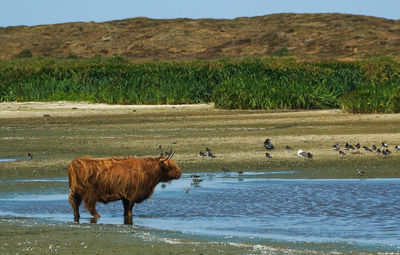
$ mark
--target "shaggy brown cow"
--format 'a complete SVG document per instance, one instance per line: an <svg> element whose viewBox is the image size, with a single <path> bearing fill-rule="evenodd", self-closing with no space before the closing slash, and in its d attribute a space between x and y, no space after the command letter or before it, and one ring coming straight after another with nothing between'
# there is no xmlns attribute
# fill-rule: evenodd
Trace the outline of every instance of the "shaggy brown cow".
<svg viewBox="0 0 400 255"><path fill-rule="evenodd" d="M166 182L171 180L180 178L181 172L176 163L170 159L173 154L167 157L149 158L100 158L83 157L74 159L68 166L70 193L69 191L69 201L73 208L75 221L78 221L80 217L79 210L80 203L84 200L86 209L92 214L95 219L100 217L96 210L95 206L98 201L105 203L112 201L122 200L124 208L124 216L132 218L132 210L135 203L139 203L151 196L156 185L160 182Z"/></svg>

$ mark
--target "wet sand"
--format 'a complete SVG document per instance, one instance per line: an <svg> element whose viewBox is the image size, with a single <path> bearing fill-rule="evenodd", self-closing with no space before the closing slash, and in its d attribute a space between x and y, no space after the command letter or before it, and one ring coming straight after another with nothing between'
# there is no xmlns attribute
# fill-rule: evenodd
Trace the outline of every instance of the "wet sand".
<svg viewBox="0 0 400 255"><path fill-rule="evenodd" d="M174 158L184 172L221 171L222 167L233 170L256 171L296 170L296 173L284 178L358 178L357 169L362 169L366 174L360 177L400 177L400 152L394 150L394 146L400 143L400 114L351 114L336 110L302 111L252 111L238 110L232 111L215 109L212 105L183 105L141 106L105 105L59 102L61 103L0 103L0 158L17 157L30 152L35 156L32 161L1 163L0 178L27 177L50 177L65 176L68 163L75 157L89 155L95 157L122 156L154 157L160 154L159 145L166 151L172 148L175 152ZM332 150L332 144L339 143L343 148L345 143L366 145L370 147L374 144L379 147L382 141L388 143L391 154L386 157L375 152L357 151L345 151L347 155L340 157L337 151ZM270 160L266 158L263 143L266 138L270 138L275 147ZM296 155L299 149L310 152L315 156L311 159L300 158ZM200 157L199 150L204 152L207 147L215 154L216 158ZM285 150L287 144L292 150Z"/></svg>

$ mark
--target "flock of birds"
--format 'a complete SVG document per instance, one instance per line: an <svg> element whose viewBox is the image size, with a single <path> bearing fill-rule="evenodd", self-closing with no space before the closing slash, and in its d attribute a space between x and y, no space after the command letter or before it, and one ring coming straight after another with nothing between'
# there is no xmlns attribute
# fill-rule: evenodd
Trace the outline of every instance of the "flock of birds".
<svg viewBox="0 0 400 255"><path fill-rule="evenodd" d="M382 141L380 148L373 144L370 149L370 147L363 145L362 147L359 142L354 146L346 142L343 151L339 144L334 144L332 147L333 150L338 152L341 157L345 156L348 153L344 152L347 151L353 154L361 154L360 150L363 149L367 152L375 152L381 154L385 157L392 153L387 143ZM264 147L267 151L265 155L267 159L272 159L271 151L275 150L275 146L274 146L268 137L264 142ZM205 151L200 151L199 154L200 157L206 157L213 158L217 157L207 146ZM300 149L297 152L297 156L303 158L313 158L313 154L311 152L307 152ZM191 185L197 186L203 181L200 177L200 175L193 174L191 175L192 181ZM357 169L357 173L360 175L364 175L365 171ZM222 168L222 172L233 172L228 168ZM400 151L400 145L395 145L394 148L395 151ZM288 151L293 150L288 144L284 147ZM244 174L242 170L236 171L239 175ZM184 192L189 193L189 187L186 187ZM168 155L168 153L162 154L161 152L161 156ZM159 148L161 149L161 145Z"/></svg>
<svg viewBox="0 0 400 255"><path fill-rule="evenodd" d="M381 144L382 148L378 148L376 145L372 145L371 149L370 147L364 145L362 146L358 143L354 146L346 142L345 147L344 145L344 150L349 151L353 154L361 154L360 149L363 148L365 151L370 152L374 152L374 151L385 156L387 156L393 152L387 148L389 147L386 142L382 142ZM267 151L271 151L275 149L274 145L271 142L269 138L264 141L264 146ZM299 157L308 158L313 158L313 154L309 152L301 151L303 150L298 150L297 154ZM346 154L341 148L339 144L334 144L331 149L338 151L340 156L345 156ZM400 151L400 145L395 145L393 150ZM272 158L271 154L267 152L266 153L266 157L268 158ZM286 150L291 150L290 146L286 145Z"/></svg>
<svg viewBox="0 0 400 255"><path fill-rule="evenodd" d="M386 142L382 142L381 144L382 148L378 148L376 145L372 145L371 149L367 146L361 146L359 142L355 146L353 146L348 143L345 144L344 150L349 150L353 154L358 154L362 153L359 151L362 147L365 151L370 152L375 152L382 155L387 156L393 152L387 148L389 147ZM340 156L345 156L346 154L345 152L341 150L339 144L334 144L332 148L333 150L337 150L338 151ZM395 145L393 150L400 151L400 147L399 145Z"/></svg>

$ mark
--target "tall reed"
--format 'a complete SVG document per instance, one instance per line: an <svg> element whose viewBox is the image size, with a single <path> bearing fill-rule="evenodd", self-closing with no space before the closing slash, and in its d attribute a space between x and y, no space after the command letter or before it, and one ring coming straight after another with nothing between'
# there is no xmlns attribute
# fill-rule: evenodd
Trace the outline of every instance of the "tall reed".
<svg viewBox="0 0 400 255"><path fill-rule="evenodd" d="M165 61L142 63L132 63L121 57L102 58L97 57L88 59L48 58L22 58L0 61L0 101L56 101L60 100L97 102L115 104L173 104L214 102L217 107L231 109L318 109L341 108L351 112L400 112L400 63L389 59L347 62L332 61L328 62L300 62L288 59L225 59L205 61Z"/></svg>

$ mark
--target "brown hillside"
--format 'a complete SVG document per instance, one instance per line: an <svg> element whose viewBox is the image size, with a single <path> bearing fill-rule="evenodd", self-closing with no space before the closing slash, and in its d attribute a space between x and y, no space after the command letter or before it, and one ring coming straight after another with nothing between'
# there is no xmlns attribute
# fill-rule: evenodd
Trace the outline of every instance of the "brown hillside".
<svg viewBox="0 0 400 255"><path fill-rule="evenodd" d="M24 26L0 28L0 58L10 58L24 50L30 50L34 55L57 56L67 56L71 54L81 57L123 55L137 60L148 59L214 58L222 57L271 56L288 54L293 57L301 58L320 59L334 58L347 59L363 58L384 55L395 57L400 57L400 20L391 20L380 18L364 16L339 14L275 14L260 17L228 19L179 19L159 20L144 18L136 18L99 23L92 22L86 23L81 22L28 27Z"/></svg>

